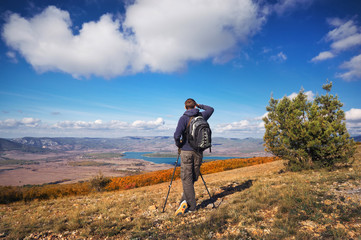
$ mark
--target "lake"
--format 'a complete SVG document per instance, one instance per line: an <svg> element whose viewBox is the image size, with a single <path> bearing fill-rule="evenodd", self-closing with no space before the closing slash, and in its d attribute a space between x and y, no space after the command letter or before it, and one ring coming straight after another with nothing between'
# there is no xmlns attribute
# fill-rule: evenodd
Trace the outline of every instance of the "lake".
<svg viewBox="0 0 361 240"><path fill-rule="evenodd" d="M177 158L175 157L148 157L143 155L145 154L149 154L154 152L125 152L125 157L124 155L123 159L141 159L147 161L148 161L159 164L163 163L175 165L173 164L175 163ZM205 160L221 160L235 158L233 157L225 157L211 156L207 156L202 158ZM180 165L180 160L179 158L178 165Z"/></svg>

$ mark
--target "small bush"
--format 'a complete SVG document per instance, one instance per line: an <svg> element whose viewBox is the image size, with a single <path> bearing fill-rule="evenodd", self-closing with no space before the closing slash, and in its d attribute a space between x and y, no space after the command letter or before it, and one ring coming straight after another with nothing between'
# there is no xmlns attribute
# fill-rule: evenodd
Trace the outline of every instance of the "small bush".
<svg viewBox="0 0 361 240"><path fill-rule="evenodd" d="M110 178L105 177L100 173L92 179L90 181L91 187L97 191L99 192L105 190L105 189L110 182L111 182Z"/></svg>

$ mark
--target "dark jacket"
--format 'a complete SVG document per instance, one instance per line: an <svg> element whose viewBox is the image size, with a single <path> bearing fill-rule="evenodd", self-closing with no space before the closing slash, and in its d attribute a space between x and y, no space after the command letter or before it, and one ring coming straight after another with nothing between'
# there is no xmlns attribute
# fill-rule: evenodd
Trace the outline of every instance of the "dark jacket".
<svg viewBox="0 0 361 240"><path fill-rule="evenodd" d="M193 151L193 149L189 144L187 140L186 134L186 130L190 117L194 116L198 116L199 111L205 120L208 120L212 114L213 114L214 110L212 107L200 104L199 103L199 108L204 110L206 110L201 112L196 108L185 111L183 115L180 117L176 130L174 134L175 143L178 148L180 148L185 151Z"/></svg>

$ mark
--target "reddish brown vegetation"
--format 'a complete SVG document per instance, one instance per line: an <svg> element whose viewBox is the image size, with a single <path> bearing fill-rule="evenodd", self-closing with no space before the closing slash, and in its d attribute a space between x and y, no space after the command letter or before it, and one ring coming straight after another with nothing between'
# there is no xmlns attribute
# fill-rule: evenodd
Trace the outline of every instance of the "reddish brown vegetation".
<svg viewBox="0 0 361 240"><path fill-rule="evenodd" d="M7 203L24 200L25 201L30 201L36 199L48 199L66 196L85 195L90 193L94 190L89 182L82 182L84 183L68 184L62 184L21 187L6 187L0 186L0 203ZM123 190L156 184L169 181L171 180L173 169L167 169L169 170L164 170L146 173L138 175L123 177L112 178L110 182L105 189L109 191L118 190ZM202 174L209 174L253 165L265 163L274 161L279 159L272 157L257 157L253 158L245 159L240 158L224 160L220 160L204 163L201 168ZM175 179L179 178L180 174L180 168L176 167Z"/></svg>
<svg viewBox="0 0 361 240"><path fill-rule="evenodd" d="M133 188L151 185L168 181L172 180L171 179L173 169L167 169L169 170L164 170L147 173L139 175L129 176L125 177L113 178L109 185L107 187L108 190L128 189ZM209 162L202 164L201 169L201 174L207 174L219 172L248 166L270 162L275 161L275 157L256 157L246 159L242 158L238 158L225 160L221 160ZM180 167L176 167L175 179L179 178L180 174Z"/></svg>

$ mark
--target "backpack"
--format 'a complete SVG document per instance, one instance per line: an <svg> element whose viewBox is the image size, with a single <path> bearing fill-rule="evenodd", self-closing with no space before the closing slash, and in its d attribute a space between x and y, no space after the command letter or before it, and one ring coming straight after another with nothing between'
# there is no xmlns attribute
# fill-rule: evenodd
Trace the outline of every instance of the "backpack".
<svg viewBox="0 0 361 240"><path fill-rule="evenodd" d="M203 117L200 113L199 115L191 117L190 118L186 129L187 133L187 138L190 145L194 150L199 152L203 152L205 149L210 148L210 153L211 151L211 131L210 127L208 123Z"/></svg>

